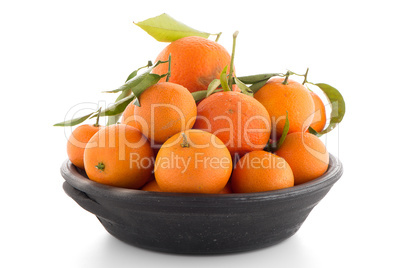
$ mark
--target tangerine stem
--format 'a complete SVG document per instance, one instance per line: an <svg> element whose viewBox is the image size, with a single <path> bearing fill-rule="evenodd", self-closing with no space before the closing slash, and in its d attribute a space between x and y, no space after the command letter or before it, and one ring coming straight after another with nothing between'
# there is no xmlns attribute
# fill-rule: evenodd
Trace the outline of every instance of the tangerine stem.
<svg viewBox="0 0 402 268"><path fill-rule="evenodd" d="M183 143L179 144L181 145L181 147L185 148L189 148L190 146L189 144L186 136L185 133L182 133L183 139Z"/></svg>
<svg viewBox="0 0 402 268"><path fill-rule="evenodd" d="M99 127L99 122L101 110L101 108L99 108L97 116L96 121L94 125L95 127Z"/></svg>
<svg viewBox="0 0 402 268"><path fill-rule="evenodd" d="M169 54L168 63L168 70L166 80L166 82L168 82L171 75L171 54Z"/></svg>
<svg viewBox="0 0 402 268"><path fill-rule="evenodd" d="M229 79L228 86L229 84L229 89L232 90L233 78L232 80L233 69L234 61L235 51L236 43L236 39L239 33L237 30L233 35L233 41L232 52L230 66L229 75Z"/></svg>
<svg viewBox="0 0 402 268"><path fill-rule="evenodd" d="M285 76L286 76L285 79L282 84L285 85L289 84L288 83L288 79L290 75L290 72L288 71Z"/></svg>
<svg viewBox="0 0 402 268"><path fill-rule="evenodd" d="M95 167L100 171L104 171L105 167L104 163L103 162L99 162Z"/></svg>
<svg viewBox="0 0 402 268"><path fill-rule="evenodd" d="M218 42L219 39L222 33L223 32L218 32L220 33L216 34L217 36L215 40L215 42Z"/></svg>
<svg viewBox="0 0 402 268"><path fill-rule="evenodd" d="M309 68L307 68L306 73L304 75L304 80L302 84L304 85L307 81L307 77L309 70Z"/></svg>

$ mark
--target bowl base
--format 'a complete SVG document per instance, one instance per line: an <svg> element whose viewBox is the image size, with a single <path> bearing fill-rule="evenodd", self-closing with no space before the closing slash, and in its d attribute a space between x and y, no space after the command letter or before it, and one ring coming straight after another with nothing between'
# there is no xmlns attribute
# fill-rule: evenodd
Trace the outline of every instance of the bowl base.
<svg viewBox="0 0 402 268"><path fill-rule="evenodd" d="M269 239L251 237L248 239L248 243L245 241L240 241L231 237L224 241L216 239L205 238L188 239L190 238L178 235L183 239L173 239L169 236L159 240L151 237L146 237L142 234L136 234L136 232L130 232L125 226L112 222L100 217L97 217L108 233L119 240L132 246L152 251L172 254L193 255L217 255L237 253L251 251L266 248L277 244L291 237L297 232L301 225L301 224L276 236L269 236ZM170 241L167 243L163 241ZM176 243L171 243L173 241Z"/></svg>

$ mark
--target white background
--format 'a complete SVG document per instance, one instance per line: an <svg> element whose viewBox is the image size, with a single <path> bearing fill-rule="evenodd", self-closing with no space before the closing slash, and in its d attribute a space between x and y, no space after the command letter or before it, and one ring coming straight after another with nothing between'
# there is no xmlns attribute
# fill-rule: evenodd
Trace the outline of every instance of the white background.
<svg viewBox="0 0 402 268"><path fill-rule="evenodd" d="M399 1L153 1L2 1L0 5L0 109L2 121L0 135L0 190L1 219L0 238L2 249L0 267L204 267L209 264L215 267L401 267L400 253L402 236L401 205L401 116L400 107L402 63L400 28L402 24ZM223 32L220 43L230 50L232 33L239 29L235 63L238 75L274 72L284 72L288 69L302 73L310 66L309 81L328 83L339 89L346 100L347 110L344 120L338 129L329 135L326 140L330 152L338 156L344 165L344 175L312 212L297 234L284 242L272 247L247 253L218 256L193 257L155 253L127 245L109 235L94 216L81 208L63 192L59 167L66 158L66 135L71 131L51 126L63 119L75 104L86 103L78 107L95 109L97 102L110 103L116 97L99 92L116 88L122 84L130 72L154 58L166 44L157 42L132 23L158 15L165 12L194 28L208 32Z"/></svg>

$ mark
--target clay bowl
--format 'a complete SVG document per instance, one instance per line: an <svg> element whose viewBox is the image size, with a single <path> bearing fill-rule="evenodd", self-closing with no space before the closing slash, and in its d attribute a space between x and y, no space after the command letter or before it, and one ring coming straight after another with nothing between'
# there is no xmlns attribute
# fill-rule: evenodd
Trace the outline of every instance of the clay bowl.
<svg viewBox="0 0 402 268"><path fill-rule="evenodd" d="M287 239L296 233L314 207L328 192L337 180L341 177L343 170L342 165L334 156L330 155L330 164L326 173L319 178L304 184L285 189L265 192L246 194L186 194L150 192L113 187L97 183L88 179L83 171L78 169L68 160L62 164L61 173L65 180L63 187L66 193L82 207L96 216L107 231L117 238L131 245L156 251L184 254L218 254L240 252L266 247Z"/></svg>

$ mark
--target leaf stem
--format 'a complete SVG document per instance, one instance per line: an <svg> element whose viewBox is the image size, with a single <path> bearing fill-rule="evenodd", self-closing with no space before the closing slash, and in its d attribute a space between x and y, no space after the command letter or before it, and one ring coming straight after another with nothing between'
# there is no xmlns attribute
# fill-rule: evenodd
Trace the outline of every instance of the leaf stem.
<svg viewBox="0 0 402 268"><path fill-rule="evenodd" d="M217 36L215 40L215 42L218 42L219 39L222 33L223 32L218 32L220 33L216 34Z"/></svg>
<svg viewBox="0 0 402 268"><path fill-rule="evenodd" d="M92 126L99 127L99 122L101 110L101 106L98 110L98 112L95 124Z"/></svg>
<svg viewBox="0 0 402 268"><path fill-rule="evenodd" d="M171 75L171 54L169 54L168 63L168 70L166 80L166 82L168 82Z"/></svg>
<svg viewBox="0 0 402 268"><path fill-rule="evenodd" d="M309 70L309 69L308 67L304 75L304 80L302 84L303 86L307 81L307 77Z"/></svg>
<svg viewBox="0 0 402 268"><path fill-rule="evenodd" d="M236 39L239 33L237 30L233 35L233 41L232 52L230 66L229 75L229 79L228 86L229 84L229 89L232 90L233 78L232 80L233 71L234 61L235 51L236 43Z"/></svg>
<svg viewBox="0 0 402 268"><path fill-rule="evenodd" d="M285 76L285 79L282 84L285 85L289 84L288 83L288 79L290 75L290 72L288 71Z"/></svg>

